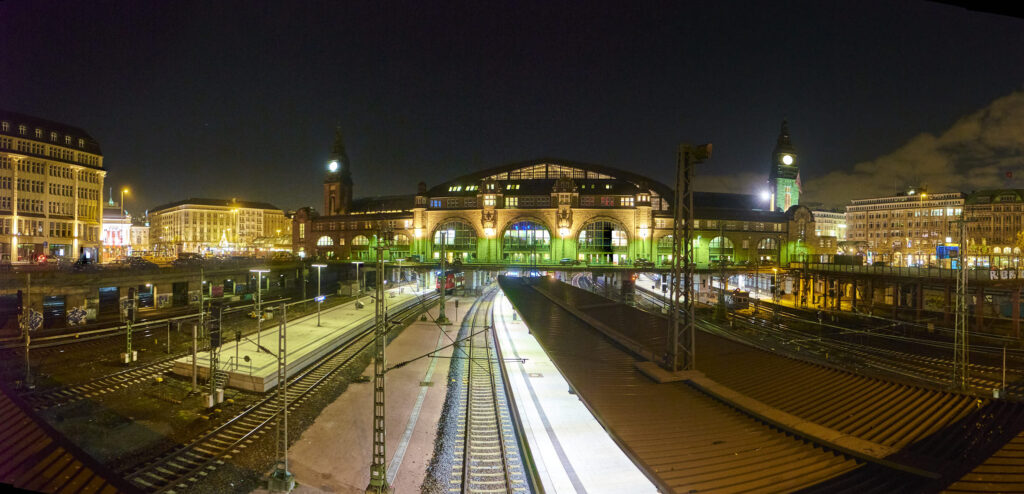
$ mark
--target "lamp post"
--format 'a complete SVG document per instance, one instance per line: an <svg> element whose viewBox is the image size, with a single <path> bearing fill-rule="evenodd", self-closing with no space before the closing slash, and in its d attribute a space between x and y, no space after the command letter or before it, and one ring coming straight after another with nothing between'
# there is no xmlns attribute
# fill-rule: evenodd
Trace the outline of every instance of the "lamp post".
<svg viewBox="0 0 1024 494"><path fill-rule="evenodd" d="M354 263L356 267L357 289L357 297L362 294L361 293L361 279L359 276L359 267L362 262L358 261L354 261Z"/></svg>
<svg viewBox="0 0 1024 494"><path fill-rule="evenodd" d="M261 297L262 281L262 274L271 272L269 269L250 269L250 272L257 273L258 278L257 287L257 298L256 302L257 322L257 345L260 345L260 336L262 325Z"/></svg>
<svg viewBox="0 0 1024 494"><path fill-rule="evenodd" d="M317 268L318 275L317 282L317 287L318 287L316 300L317 302L317 326L319 327L321 324L320 320L321 314L321 304L323 299L321 289L321 269L327 266L324 264L314 264L311 266Z"/></svg>
<svg viewBox="0 0 1024 494"><path fill-rule="evenodd" d="M121 214L123 217L125 213L124 206L124 195L130 192L128 187L123 187L121 191L121 196L120 200L121 204Z"/></svg>

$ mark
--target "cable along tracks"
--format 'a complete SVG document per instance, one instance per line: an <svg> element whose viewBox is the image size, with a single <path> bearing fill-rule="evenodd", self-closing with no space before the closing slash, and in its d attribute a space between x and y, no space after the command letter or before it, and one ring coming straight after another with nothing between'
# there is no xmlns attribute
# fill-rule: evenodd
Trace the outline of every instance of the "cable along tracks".
<svg viewBox="0 0 1024 494"><path fill-rule="evenodd" d="M174 492L175 488L186 489L207 475L232 454L236 454L263 434L268 426L272 426L280 410L277 393L268 393L264 399L244 410L236 416L191 442L125 472L124 477L145 492ZM287 398L290 412L299 407L311 394L374 343L372 325L288 381ZM438 297L432 294L397 311L388 318L401 320L403 326L424 309L426 304L434 301Z"/></svg>
<svg viewBox="0 0 1024 494"><path fill-rule="evenodd" d="M465 340L461 346L465 355L461 360L465 366L457 411L457 431L448 492L512 493L530 492L526 474L517 441L518 432L510 413L502 367L495 344L494 328L489 317L496 291L492 289L475 307Z"/></svg>

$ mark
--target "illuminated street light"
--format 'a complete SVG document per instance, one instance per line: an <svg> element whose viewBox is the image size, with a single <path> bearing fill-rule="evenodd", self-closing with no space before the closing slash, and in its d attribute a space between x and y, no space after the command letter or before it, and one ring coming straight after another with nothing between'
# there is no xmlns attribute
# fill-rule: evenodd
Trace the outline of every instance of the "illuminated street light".
<svg viewBox="0 0 1024 494"><path fill-rule="evenodd" d="M311 266L317 268L318 274L318 281L317 286L318 288L316 300L317 302L317 309L318 321L317 325L318 327L322 324L320 323L321 309L321 304L324 298L321 293L321 269L327 266L324 264L314 264Z"/></svg>
<svg viewBox="0 0 1024 494"><path fill-rule="evenodd" d="M125 215L124 204L124 195L130 192L128 187L123 187L121 191L121 215L123 216Z"/></svg>

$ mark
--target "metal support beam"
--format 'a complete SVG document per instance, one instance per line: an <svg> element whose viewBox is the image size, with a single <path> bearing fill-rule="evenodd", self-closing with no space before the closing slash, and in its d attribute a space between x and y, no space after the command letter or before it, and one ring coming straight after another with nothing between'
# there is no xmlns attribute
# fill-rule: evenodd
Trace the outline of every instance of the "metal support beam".
<svg viewBox="0 0 1024 494"><path fill-rule="evenodd" d="M695 269L694 249L692 244L694 215L693 195L694 183L694 170L697 164L709 158L712 150L711 143L695 147L688 144L682 144L679 148L677 158L677 173L674 203L672 276L670 295L671 301L669 336L670 347L667 353L667 369L673 372L681 369L690 370L695 369L695 324L693 280ZM680 314L684 320L680 325ZM684 361L679 362L681 353ZM682 305L680 306L680 296L682 296Z"/></svg>
<svg viewBox="0 0 1024 494"><path fill-rule="evenodd" d="M393 237L391 231L382 222L376 249L377 270L376 268L374 351L373 430L372 461L370 469L370 480L366 492L371 493L388 493L393 492L387 480L386 436L385 421L385 382L386 362L385 349L388 326L383 274L384 270L384 252L387 248L385 243ZM443 298L447 279L443 279L441 285L441 293ZM442 250L445 238L442 232ZM444 262L442 253L442 267Z"/></svg>

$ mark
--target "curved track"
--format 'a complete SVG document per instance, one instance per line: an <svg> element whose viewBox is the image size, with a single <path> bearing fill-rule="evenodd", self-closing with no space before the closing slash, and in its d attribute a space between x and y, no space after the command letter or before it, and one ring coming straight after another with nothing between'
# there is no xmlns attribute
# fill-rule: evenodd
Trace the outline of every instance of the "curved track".
<svg viewBox="0 0 1024 494"><path fill-rule="evenodd" d="M125 472L124 476L144 492L173 492L176 488L185 493L192 484L223 463L223 459L243 449L272 425L280 410L277 393L268 393L264 399L241 412L235 417L187 444ZM299 407L308 397L374 343L372 327L360 333L316 363L290 379L287 390L289 411ZM430 302L436 299L436 295L431 295L395 313L393 317L404 324L410 322Z"/></svg>

